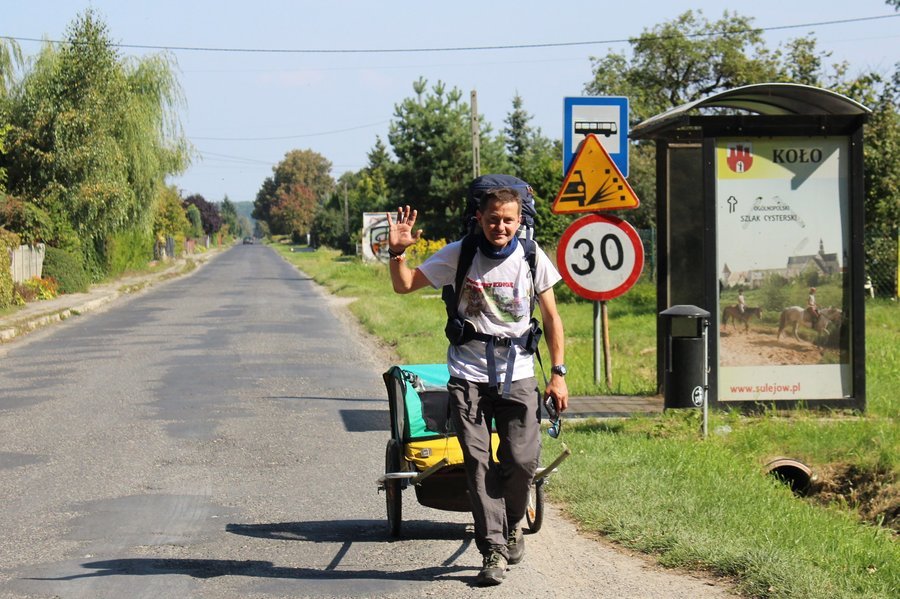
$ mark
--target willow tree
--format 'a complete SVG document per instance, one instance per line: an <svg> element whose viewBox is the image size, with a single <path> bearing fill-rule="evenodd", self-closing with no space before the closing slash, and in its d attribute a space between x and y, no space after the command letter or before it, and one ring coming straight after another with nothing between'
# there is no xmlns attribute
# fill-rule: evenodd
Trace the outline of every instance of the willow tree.
<svg viewBox="0 0 900 599"><path fill-rule="evenodd" d="M148 254L152 247L152 222L165 178L186 168L188 151L175 114L182 98L171 59L164 54L129 60L119 55L103 22L89 9L70 24L63 43L46 45L6 101L9 123L4 162L8 171L8 191L48 214L54 225L48 243L79 252L95 278L101 276L116 258L109 254L124 246L145 245ZM122 250L134 255L134 246Z"/></svg>
<svg viewBox="0 0 900 599"><path fill-rule="evenodd" d="M16 68L22 65L22 57L20 49L14 40L0 39L0 157L4 151L4 141L8 130L7 119L4 112L4 101L8 96L9 90L14 80ZM5 169L0 165L0 196L5 193L6 173Z"/></svg>
<svg viewBox="0 0 900 599"><path fill-rule="evenodd" d="M0 97L6 97L14 82L16 69L21 67L23 63L21 50L17 43L13 40L5 39L0 39Z"/></svg>

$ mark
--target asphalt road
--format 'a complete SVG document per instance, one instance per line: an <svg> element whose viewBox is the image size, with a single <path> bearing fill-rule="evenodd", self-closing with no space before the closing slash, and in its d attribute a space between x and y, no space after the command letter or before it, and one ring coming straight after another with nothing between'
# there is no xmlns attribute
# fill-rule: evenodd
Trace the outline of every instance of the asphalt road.
<svg viewBox="0 0 900 599"><path fill-rule="evenodd" d="M522 564L512 567L504 584L491 590L472 587L480 563L467 514L436 511L418 505L411 490L404 495L404 536L394 541L388 535L383 494L377 493L375 481L382 471L389 424L381 373L389 364L312 282L265 246L236 246L193 274L120 300L102 312L73 318L0 349L0 597L429 597L724 597L728 589L690 575L660 570L645 560L582 537L551 506L540 533L527 537L528 554Z"/></svg>

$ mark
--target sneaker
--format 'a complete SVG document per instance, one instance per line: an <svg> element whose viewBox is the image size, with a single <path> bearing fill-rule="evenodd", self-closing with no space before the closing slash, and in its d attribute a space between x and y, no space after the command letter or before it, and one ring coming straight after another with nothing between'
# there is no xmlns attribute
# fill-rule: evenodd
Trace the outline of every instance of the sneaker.
<svg viewBox="0 0 900 599"><path fill-rule="evenodd" d="M483 566L477 577L477 583L481 586L488 586L499 585L503 581L508 561L498 550L491 550L490 553L483 558Z"/></svg>
<svg viewBox="0 0 900 599"><path fill-rule="evenodd" d="M508 563L512 565L520 563L524 557L525 551L525 539L522 530L519 528L510 533L507 544L508 556Z"/></svg>

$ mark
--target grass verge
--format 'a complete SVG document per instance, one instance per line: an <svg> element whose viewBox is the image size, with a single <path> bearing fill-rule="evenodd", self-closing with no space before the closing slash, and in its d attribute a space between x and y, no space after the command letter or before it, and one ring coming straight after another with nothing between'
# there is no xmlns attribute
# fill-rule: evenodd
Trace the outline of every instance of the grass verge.
<svg viewBox="0 0 900 599"><path fill-rule="evenodd" d="M900 431L894 387L900 378L898 305L877 301L867 304L867 414L798 411L745 416L730 411L711 414L709 439L699 439L699 413L677 411L651 417L566 423L564 439L574 453L548 487L551 495L585 530L600 533L628 547L656 555L663 565L701 569L731 577L740 591L759 597L895 597L900 595L900 550L895 531L900 504L897 475L900 465ZM393 347L399 363L443 362L446 350L443 332L445 313L438 292L427 291L401 297L392 293L385 266L368 266L327 251L293 253L283 246L278 249L286 258L338 296L364 298L349 307L369 331ZM614 388L597 387L592 376L593 309L589 302L562 303L560 309L566 328L567 363L571 366L570 390L573 395L608 393L650 394L655 391L655 304L647 299L648 289L640 286L610 305L610 332L613 349ZM829 493L801 500L763 471L764 463L781 454L801 459L820 475L819 485L831 484ZM547 440L544 448L549 457L559 453L558 441ZM875 481L863 490L864 481Z"/></svg>

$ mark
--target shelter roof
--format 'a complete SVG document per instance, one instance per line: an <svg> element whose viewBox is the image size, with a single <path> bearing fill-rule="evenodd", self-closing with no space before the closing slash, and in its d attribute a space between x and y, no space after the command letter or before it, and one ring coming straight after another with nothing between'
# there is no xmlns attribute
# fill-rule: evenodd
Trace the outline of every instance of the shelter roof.
<svg viewBox="0 0 900 599"><path fill-rule="evenodd" d="M812 86L790 83L763 83L734 88L697 100L683 104L647 119L632 128L630 137L637 139L653 137L658 133L681 123L692 113L697 113L706 108L721 108L746 111L762 115L851 116L865 116L871 113L870 109L850 98L832 91Z"/></svg>

